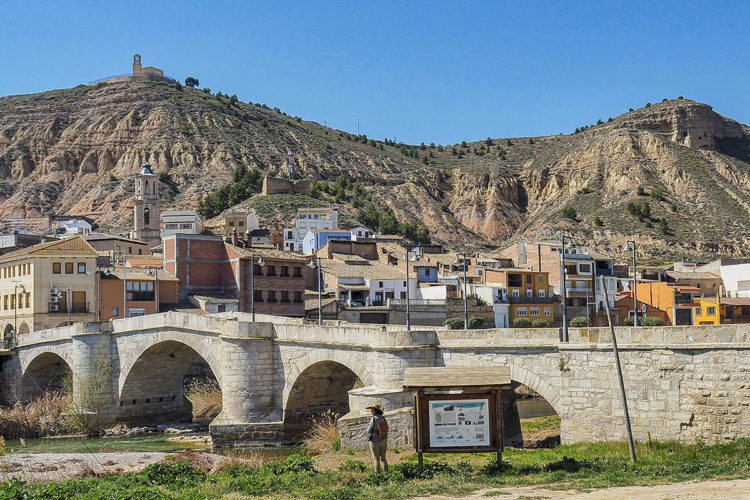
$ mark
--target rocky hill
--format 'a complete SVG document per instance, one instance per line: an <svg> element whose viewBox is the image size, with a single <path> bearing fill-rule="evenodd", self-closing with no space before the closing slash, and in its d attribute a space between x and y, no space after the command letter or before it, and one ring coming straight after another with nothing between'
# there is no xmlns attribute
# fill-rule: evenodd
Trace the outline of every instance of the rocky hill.
<svg viewBox="0 0 750 500"><path fill-rule="evenodd" d="M429 228L434 239L451 247L490 247L521 239L547 239L565 232L604 251L616 253L626 239L638 239L644 252L655 258L716 254L745 255L750 249L750 128L715 113L708 105L684 99L666 101L641 108L570 135L493 139L465 144L418 146L387 143L330 129L258 104L242 103L231 97L157 82L116 82L0 99L0 221L39 225L48 213L66 213L92 216L103 228L126 229L132 225L132 176L146 160L161 174L167 207L192 208L205 196L230 181L233 170L242 164L269 172L284 165L288 150L302 176L332 180L343 173L368 191L375 203L390 206L401 221L420 221ZM355 209L343 202L342 211L353 216Z"/></svg>

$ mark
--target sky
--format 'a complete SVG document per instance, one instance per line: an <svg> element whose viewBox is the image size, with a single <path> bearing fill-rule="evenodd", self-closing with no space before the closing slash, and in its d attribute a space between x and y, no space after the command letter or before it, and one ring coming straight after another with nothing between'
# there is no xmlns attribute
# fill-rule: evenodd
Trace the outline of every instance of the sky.
<svg viewBox="0 0 750 500"><path fill-rule="evenodd" d="M574 128L667 98L683 97L711 104L717 112L750 124L750 93L747 88L750 70L750 2L728 1L543 1L394 1L362 2L350 1L179 1L77 2L0 0L0 46L4 64L0 65L0 97L70 87L112 75L132 72L132 54L141 53L144 66L157 66L173 78L197 77L201 87L236 95L243 101L261 102L294 115L352 133L360 132L377 139L444 144L495 137L539 136L573 132Z"/></svg>

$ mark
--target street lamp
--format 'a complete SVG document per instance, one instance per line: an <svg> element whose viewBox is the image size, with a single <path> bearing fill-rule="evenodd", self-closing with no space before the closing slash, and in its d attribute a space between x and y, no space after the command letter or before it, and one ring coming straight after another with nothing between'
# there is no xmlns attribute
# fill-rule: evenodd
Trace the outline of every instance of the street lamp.
<svg viewBox="0 0 750 500"><path fill-rule="evenodd" d="M251 320L254 324L255 320L255 290L254 279L255 275L254 271L255 263L255 254L251 253L251 307ZM262 256L260 256L257 263L258 267L263 267L264 263Z"/></svg>
<svg viewBox="0 0 750 500"><path fill-rule="evenodd" d="M410 293L409 270L409 253L408 248L405 253L406 271L406 327L407 331L411 331L410 308ZM420 258L421 250L420 246L414 249L414 254L410 261L414 262L418 262Z"/></svg>
<svg viewBox="0 0 750 500"><path fill-rule="evenodd" d="M463 265L464 290L463 291L464 313L464 329L468 331L468 317L467 294L467 275L466 254L460 254L462 259ZM454 264L459 264L458 254L457 254L455 259Z"/></svg>
<svg viewBox="0 0 750 500"><path fill-rule="evenodd" d="M565 254L566 250L574 248L574 245L570 237L562 235L562 245L560 254L561 256L561 271L560 269L561 279L562 305L563 342L569 342L566 304L566 277Z"/></svg>
<svg viewBox="0 0 750 500"><path fill-rule="evenodd" d="M318 301L318 325L322 325L322 296L321 285L322 279L321 272L320 260L319 256L315 255L311 260L308 265L311 269L317 269L317 279Z"/></svg>
<svg viewBox="0 0 750 500"><path fill-rule="evenodd" d="M632 251L633 275L633 285L634 319L634 326L637 327L639 326L638 310L637 297L637 288L636 275L637 271L636 264L636 244L634 240L628 240L623 248L625 252Z"/></svg>

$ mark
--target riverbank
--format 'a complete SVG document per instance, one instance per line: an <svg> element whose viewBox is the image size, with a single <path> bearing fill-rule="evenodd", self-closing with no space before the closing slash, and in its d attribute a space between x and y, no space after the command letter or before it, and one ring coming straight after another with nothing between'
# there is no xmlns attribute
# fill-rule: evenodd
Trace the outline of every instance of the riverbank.
<svg viewBox="0 0 750 500"><path fill-rule="evenodd" d="M266 496L281 498L347 499L404 498L437 495L448 497L472 495L494 496L505 495L509 487L570 491L598 491L604 495L600 488L646 486L698 480L750 478L750 439L741 439L730 443L711 446L670 443L644 443L637 446L638 464L629 463L627 445L623 443L597 443L561 446L553 449L507 450L502 464L497 464L490 454L463 455L459 454L427 455L423 475L418 473L414 451L391 449L388 456L392 464L389 474L374 475L366 452L349 450L309 457L293 455L282 461L274 461L259 465L263 461L245 462L236 459L218 471L213 464L207 465L201 453L193 453L190 461L173 463L181 457L163 457L167 461L150 465L140 472L100 478L88 478L36 484L14 481L0 486L0 497L34 498L42 495L46 498L123 498L129 495L179 499ZM0 458L0 469L3 461L16 459L14 455Z"/></svg>

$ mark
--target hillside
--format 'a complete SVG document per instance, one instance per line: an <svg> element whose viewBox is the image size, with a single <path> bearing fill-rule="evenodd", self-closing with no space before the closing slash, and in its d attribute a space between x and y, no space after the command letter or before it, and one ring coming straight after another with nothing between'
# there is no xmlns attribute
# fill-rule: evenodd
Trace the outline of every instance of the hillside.
<svg viewBox="0 0 750 500"><path fill-rule="evenodd" d="M635 110L575 134L528 138L506 138L445 146L408 146L358 137L281 113L262 105L244 103L191 88L152 82L120 82L0 98L0 220L38 224L48 212L90 215L104 228L125 229L132 225L132 176L144 161L149 161L157 172L167 172L162 189L167 207L194 208L200 199L230 181L233 170L241 163L267 172L283 166L288 150L302 176L332 181L342 173L367 191L375 204L390 207L401 221L419 221L428 227L434 239L450 247L473 248L499 245L522 238L539 239L558 236L563 231L604 251L618 249L626 239L638 238L643 251L653 257L694 256L716 253L739 255L750 251L750 128L715 113L708 105L684 99L666 101ZM270 223L278 225L288 211L283 198L247 201L267 211ZM341 210L353 218L357 209L343 201ZM642 215L646 201L650 214Z"/></svg>

